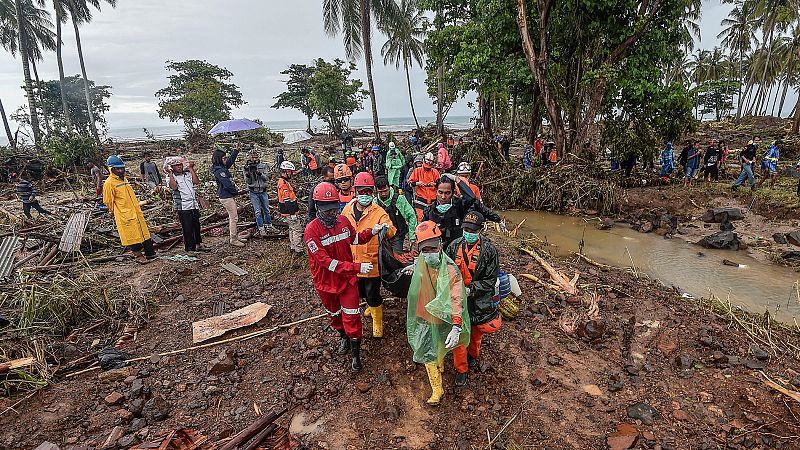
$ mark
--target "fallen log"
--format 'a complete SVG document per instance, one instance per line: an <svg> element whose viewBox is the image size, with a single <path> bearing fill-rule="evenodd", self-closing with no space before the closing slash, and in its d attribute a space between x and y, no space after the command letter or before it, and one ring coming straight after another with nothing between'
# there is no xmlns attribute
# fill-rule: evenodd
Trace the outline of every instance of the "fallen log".
<svg viewBox="0 0 800 450"><path fill-rule="evenodd" d="M27 357L25 358L21 358L10 361L4 363L0 363L0 374L8 372L12 370L33 365L35 362L35 358L31 357Z"/></svg>
<svg viewBox="0 0 800 450"><path fill-rule="evenodd" d="M529 279L540 284L545 287L549 288L559 293L563 293L563 290L557 286L554 285L543 281L537 277L531 274L523 273L525 274L519 274L521 277Z"/></svg>
<svg viewBox="0 0 800 450"><path fill-rule="evenodd" d="M555 268L542 258L534 251L529 250L522 247L518 248L531 256L550 274L551 280L566 293L572 295L578 295L578 289L572 284L570 280L560 273Z"/></svg>
<svg viewBox="0 0 800 450"><path fill-rule="evenodd" d="M263 442L277 430L278 426L273 423L271 423L254 437L252 441L244 450L254 450L260 446Z"/></svg>
<svg viewBox="0 0 800 450"><path fill-rule="evenodd" d="M278 412L273 412L256 420L249 426L234 436L225 444L218 450L231 450L236 449L248 442L252 438L267 428L278 418L289 410L285 407Z"/></svg>
<svg viewBox="0 0 800 450"><path fill-rule="evenodd" d="M39 249L18 261L12 266L13 269L17 269L30 260L38 256L42 253L43 253L44 247L39 248Z"/></svg>

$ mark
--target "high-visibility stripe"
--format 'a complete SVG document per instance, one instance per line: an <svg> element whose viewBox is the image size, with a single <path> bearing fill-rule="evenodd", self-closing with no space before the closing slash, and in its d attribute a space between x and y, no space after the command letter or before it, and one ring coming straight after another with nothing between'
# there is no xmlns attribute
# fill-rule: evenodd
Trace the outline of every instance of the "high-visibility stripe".
<svg viewBox="0 0 800 450"><path fill-rule="evenodd" d="M327 314L333 317L337 316L341 314L342 310L341 308L335 312L332 312L324 308L326 310Z"/></svg>
<svg viewBox="0 0 800 450"><path fill-rule="evenodd" d="M345 229L343 232L337 235L330 236L321 240L321 245L325 246L350 238L350 233L348 229Z"/></svg>
<svg viewBox="0 0 800 450"><path fill-rule="evenodd" d="M343 314L354 315L359 315L362 313L361 312L360 308L354 308L356 309L342 307L341 310L345 313Z"/></svg>
<svg viewBox="0 0 800 450"><path fill-rule="evenodd" d="M332 259L328 267L328 270L332 272L334 272L336 268L338 265L339 261L335 259Z"/></svg>

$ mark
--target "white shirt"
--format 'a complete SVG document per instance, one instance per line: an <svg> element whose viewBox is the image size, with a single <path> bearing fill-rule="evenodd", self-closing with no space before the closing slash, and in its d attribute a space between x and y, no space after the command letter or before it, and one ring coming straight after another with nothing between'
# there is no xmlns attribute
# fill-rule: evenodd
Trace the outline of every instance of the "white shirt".
<svg viewBox="0 0 800 450"><path fill-rule="evenodd" d="M199 209L199 206L196 200L196 196L194 184L193 185L191 172L185 172L181 174L172 174L178 188L173 190L173 205L175 210L188 210Z"/></svg>

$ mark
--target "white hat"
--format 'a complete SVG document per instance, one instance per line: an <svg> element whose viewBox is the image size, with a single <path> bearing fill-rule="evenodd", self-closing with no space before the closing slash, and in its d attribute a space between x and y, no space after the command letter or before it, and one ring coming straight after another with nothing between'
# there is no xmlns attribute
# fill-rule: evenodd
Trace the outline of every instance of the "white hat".
<svg viewBox="0 0 800 450"><path fill-rule="evenodd" d="M461 162L458 166L457 173L460 174L471 174L471 167L469 163L465 161Z"/></svg>
<svg viewBox="0 0 800 450"><path fill-rule="evenodd" d="M295 165L292 162L288 161L284 161L280 164L279 169L282 170L296 171Z"/></svg>
<svg viewBox="0 0 800 450"><path fill-rule="evenodd" d="M424 161L430 161L434 162L436 161L436 157L434 156L432 152L426 152L424 156Z"/></svg>
<svg viewBox="0 0 800 450"><path fill-rule="evenodd" d="M390 149L394 149L395 147L395 143L390 141L388 145Z"/></svg>

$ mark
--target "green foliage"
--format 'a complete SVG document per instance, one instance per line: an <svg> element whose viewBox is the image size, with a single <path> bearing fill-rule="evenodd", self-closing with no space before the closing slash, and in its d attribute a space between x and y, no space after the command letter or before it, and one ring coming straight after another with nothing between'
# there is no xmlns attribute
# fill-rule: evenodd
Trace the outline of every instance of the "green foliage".
<svg viewBox="0 0 800 450"><path fill-rule="evenodd" d="M296 109L302 112L308 119L309 123L314 114L310 99L312 85L311 80L315 69L314 67L301 64L292 64L288 69L281 72L282 75L288 75L287 86L287 91L280 94L276 97L277 101L271 108L287 108ZM310 127L307 131L311 132Z"/></svg>
<svg viewBox="0 0 800 450"><path fill-rule="evenodd" d="M207 131L218 121L230 119L231 109L244 104L240 90L235 84L227 82L234 74L224 68L199 60L189 60L181 62L167 61L167 70L176 73L169 76L169 85L154 94L159 98L159 116L174 122L183 121L190 134L200 131Z"/></svg>
<svg viewBox="0 0 800 450"><path fill-rule="evenodd" d="M88 110L86 102L83 81L79 75L65 77L64 82L69 117L74 127L79 133L89 135L90 131ZM51 126L56 130L67 131L66 122L61 100L61 87L58 80L42 81L41 86L41 109L50 119ZM101 128L106 128L106 121L104 115L111 107L104 101L111 97L110 86L96 86L94 82L89 80L92 108L96 124Z"/></svg>
<svg viewBox="0 0 800 450"><path fill-rule="evenodd" d="M99 149L95 144L94 140L90 137L73 134L62 136L56 134L52 134L45 140L44 147L45 151L52 157L54 167L65 168L71 166L83 165L98 159L99 153Z"/></svg>
<svg viewBox="0 0 800 450"><path fill-rule="evenodd" d="M329 63L320 58L315 61L315 70L311 80L311 87L310 104L320 119L326 122L331 132L337 135L341 133L350 115L354 112L362 108L362 102L369 93L362 89L362 81L349 78L355 66L352 62L348 65L343 61L337 58L333 63Z"/></svg>
<svg viewBox="0 0 800 450"><path fill-rule="evenodd" d="M693 90L695 107L700 108L700 114L703 115L713 113L717 121L722 119L723 114L733 109L733 96L738 92L739 86L739 82L724 80L718 80L704 82Z"/></svg>
<svg viewBox="0 0 800 450"><path fill-rule="evenodd" d="M283 140L283 135L278 133L272 133L268 127L264 125L263 121L259 119L254 119L253 121L263 126L260 128L248 130L237 133L237 136L246 142L250 142L269 147L279 143Z"/></svg>

